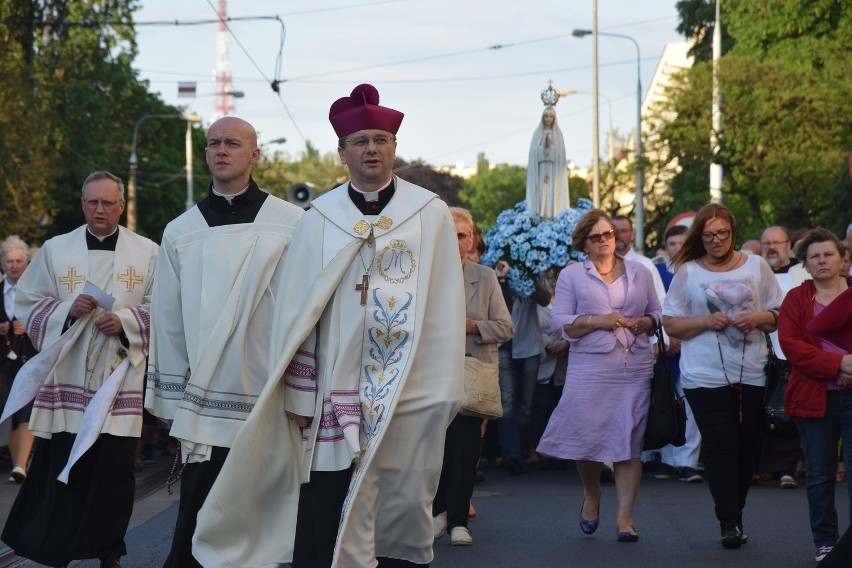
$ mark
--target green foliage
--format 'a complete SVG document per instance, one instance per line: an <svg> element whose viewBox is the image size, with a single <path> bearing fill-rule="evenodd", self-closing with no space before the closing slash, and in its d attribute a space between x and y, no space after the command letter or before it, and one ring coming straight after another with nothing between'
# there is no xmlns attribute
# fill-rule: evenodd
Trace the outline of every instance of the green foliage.
<svg viewBox="0 0 852 568"><path fill-rule="evenodd" d="M716 0L680 0L675 4L680 16L680 21L676 29L680 33L687 38L694 39L695 43L690 52L697 62L712 60L712 40L715 24L715 14ZM728 0L724 0L722 4L723 17L722 36L722 53L729 53L735 42L728 32L726 25L725 15L728 9Z"/></svg>
<svg viewBox="0 0 852 568"><path fill-rule="evenodd" d="M253 168L252 175L259 186L268 190L274 195L285 199L288 188L293 184L299 182L307 183L313 186L315 196L335 187L347 179L348 175L347 171L340 161L336 153L330 152L323 155L308 141L304 152L295 161L288 153L280 152L275 152L270 155L262 154L259 163Z"/></svg>
<svg viewBox="0 0 852 568"><path fill-rule="evenodd" d="M491 165L483 154L479 154L476 174L463 181L458 196L463 206L469 209L476 223L484 232L495 224L496 219L501 211L512 208L519 202L526 199L526 168L505 164ZM568 183L571 203L576 204L578 199L583 198L591 199L591 183L577 176L569 176Z"/></svg>
<svg viewBox="0 0 852 568"><path fill-rule="evenodd" d="M83 221L79 198L82 180L94 170L108 170L127 180L133 127L144 114L181 115L181 110L164 104L130 66L137 51L132 18L139 0L110 0L68 1L10 0L0 3L0 70L4 79L0 88L0 104L4 110L0 119L0 140L0 186L4 203L14 204L0 213L0 235L17 232L35 242L81 225ZM185 121L153 119L141 123L136 151L139 158L137 228L140 233L158 240L166 223L184 210L186 198L185 163ZM207 177L203 154L203 133L195 128L193 139L196 198L204 193Z"/></svg>
<svg viewBox="0 0 852 568"><path fill-rule="evenodd" d="M462 179L449 173L437 171L423 162L419 161L408 163L398 158L394 171L399 177L436 193L450 206L460 206L459 192L462 184Z"/></svg>
<svg viewBox="0 0 852 568"><path fill-rule="evenodd" d="M735 211L741 235L756 235L767 225L782 224L792 229L821 225L840 233L852 217L852 185L845 167L852 135L852 119L848 110L848 93L852 91L852 52L852 4L837 0L783 0L771 3L734 0L723 3L723 24L737 43L719 62L719 78L723 99L723 134L721 138L721 161L725 169L724 201ZM666 111L676 113L676 118L661 128L660 137L668 141L681 172L671 185L676 198L691 199L694 187L701 182L710 162L711 64L701 62L685 74L672 93Z"/></svg>
<svg viewBox="0 0 852 568"><path fill-rule="evenodd" d="M44 223L47 206L50 202L50 186L44 181L52 175L53 166L48 157L48 141L41 115L37 112L33 81L29 71L33 57L33 33L31 28L0 24L0 107L3 111L0 115L0 204L0 238L16 233L30 243L38 240L47 232ZM32 20L33 5L19 0L0 3L0 21L17 20Z"/></svg>
<svg viewBox="0 0 852 568"><path fill-rule="evenodd" d="M491 166L485 158L483 153L479 155L477 173L463 182L459 196L464 206L468 208L478 226L484 231L493 226L499 213L503 210L513 207L517 203L525 199L526 193L526 168L504 164Z"/></svg>
<svg viewBox="0 0 852 568"><path fill-rule="evenodd" d="M570 198L575 203L581 198L592 199L592 183L581 177L577 176L569 176L568 182Z"/></svg>

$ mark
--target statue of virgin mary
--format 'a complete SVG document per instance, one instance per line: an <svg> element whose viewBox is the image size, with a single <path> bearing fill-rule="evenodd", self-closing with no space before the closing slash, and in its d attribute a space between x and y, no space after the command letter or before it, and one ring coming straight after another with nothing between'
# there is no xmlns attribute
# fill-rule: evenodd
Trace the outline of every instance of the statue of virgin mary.
<svg viewBox="0 0 852 568"><path fill-rule="evenodd" d="M526 196L527 209L531 213L537 213L543 218L553 219L563 210L569 207L569 194L565 147L563 135L557 123L555 109L550 105L544 109L540 122L533 135L530 146L528 162Z"/></svg>

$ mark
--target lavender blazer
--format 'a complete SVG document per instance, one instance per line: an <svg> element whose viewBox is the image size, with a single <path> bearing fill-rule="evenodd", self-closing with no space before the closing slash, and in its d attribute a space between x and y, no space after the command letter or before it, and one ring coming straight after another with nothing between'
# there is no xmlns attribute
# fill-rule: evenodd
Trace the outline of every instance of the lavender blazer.
<svg viewBox="0 0 852 568"><path fill-rule="evenodd" d="M573 338L564 333L563 326L572 324L578 317L609 314L613 312L608 293L608 285L602 279L590 260L586 260L582 263L576 263L563 269L558 278L551 320L552 330L571 343L571 352L607 353L616 347L616 339L614 334L605 330L596 330L580 338ZM624 260L625 270L628 283L625 307L622 312L625 317L630 318L648 315L659 325L661 316L661 306L657 297L651 273L646 267L636 262ZM649 348L649 335L641 334L629 350L635 353Z"/></svg>

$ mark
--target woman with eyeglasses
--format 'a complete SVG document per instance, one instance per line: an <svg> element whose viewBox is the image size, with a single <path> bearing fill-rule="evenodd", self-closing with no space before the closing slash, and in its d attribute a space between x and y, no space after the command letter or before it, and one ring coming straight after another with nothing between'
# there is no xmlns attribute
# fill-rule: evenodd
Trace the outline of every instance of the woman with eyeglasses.
<svg viewBox="0 0 852 568"><path fill-rule="evenodd" d="M774 332L783 294L770 267L762 257L737 252L735 219L730 210L722 205L708 204L698 212L680 250L671 260L676 272L663 305L663 324L668 335L681 340L681 384L701 434L708 485L715 504L715 512L721 528L721 545L726 548L738 548L748 540L743 530L743 514L755 461L763 442L765 366L768 352L765 332Z"/></svg>
<svg viewBox="0 0 852 568"><path fill-rule="evenodd" d="M497 344L509 341L514 333L513 323L494 270L468 260L468 255L474 244L475 225L470 213L462 208L451 206L450 210L456 226L460 258L465 283L466 317L465 354L487 363L498 364ZM434 538L438 539L449 532L452 546L468 546L473 544L473 539L468 527L469 510L476 478L477 463L480 455L482 418L466 415L459 413L453 419L446 431L443 465L436 496L433 502L433 520Z"/></svg>
<svg viewBox="0 0 852 568"><path fill-rule="evenodd" d="M634 524L633 511L642 472L640 456L649 402L649 379L654 361L648 337L659 323L661 310L650 271L640 264L620 258L615 253L615 225L603 210L594 209L581 216L572 235L572 246L586 253L587 260L564 268L558 277L551 321L552 330L571 343L571 357L560 402L553 412L537 449L538 453L549 457L574 460L583 483L584 495L579 512L579 526L585 534L593 534L599 526L601 494L599 477L604 462L613 462L617 501L615 534L618 542L636 542L639 537Z"/></svg>

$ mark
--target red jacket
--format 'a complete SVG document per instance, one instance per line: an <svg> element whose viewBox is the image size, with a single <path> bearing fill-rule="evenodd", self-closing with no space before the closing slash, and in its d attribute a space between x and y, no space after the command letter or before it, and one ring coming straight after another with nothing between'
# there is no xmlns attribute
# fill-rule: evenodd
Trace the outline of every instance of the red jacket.
<svg viewBox="0 0 852 568"><path fill-rule="evenodd" d="M823 350L819 338L807 332L804 326L814 318L813 307L813 299L817 289L812 280L806 280L799 286L790 290L787 294L781 306L778 326L779 338L784 354L792 367L789 381L785 396L785 411L787 415L806 418L824 418L826 407L826 381L835 379L838 373L843 355Z"/></svg>

